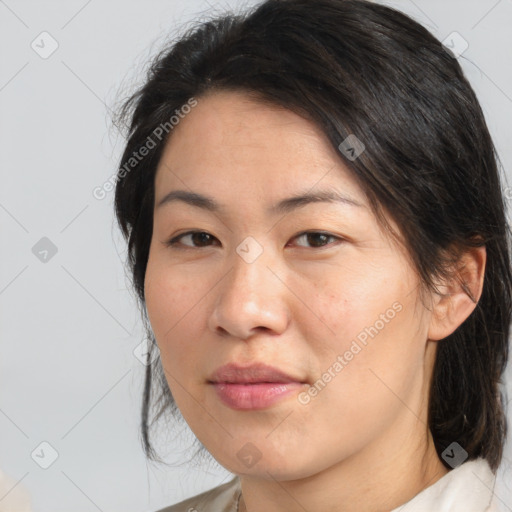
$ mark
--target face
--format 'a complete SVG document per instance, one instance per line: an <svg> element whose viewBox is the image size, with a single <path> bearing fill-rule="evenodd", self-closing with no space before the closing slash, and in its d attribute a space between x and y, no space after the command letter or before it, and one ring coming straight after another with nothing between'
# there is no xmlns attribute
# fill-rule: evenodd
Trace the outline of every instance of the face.
<svg viewBox="0 0 512 512"><path fill-rule="evenodd" d="M430 316L419 299L419 280L403 248L395 244L382 230L355 178L318 128L292 112L260 103L241 93L219 92L203 97L173 131L160 162L155 179L154 225L145 283L146 305L168 383L179 409L199 440L223 466L235 473L287 479L306 477L353 456L377 456L388 440L424 426L415 415L425 410L431 360L426 349Z"/></svg>

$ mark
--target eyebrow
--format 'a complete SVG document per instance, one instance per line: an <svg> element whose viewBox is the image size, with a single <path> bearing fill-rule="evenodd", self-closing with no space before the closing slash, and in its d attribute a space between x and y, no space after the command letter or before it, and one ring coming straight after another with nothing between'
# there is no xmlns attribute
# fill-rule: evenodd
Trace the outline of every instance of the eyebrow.
<svg viewBox="0 0 512 512"><path fill-rule="evenodd" d="M268 214L284 214L312 203L324 202L335 203L358 207L364 207L362 204L347 196L335 190L322 190L313 193L307 192L296 195L282 200L268 209ZM174 190L165 195L157 204L157 208L176 201L180 201L193 206L213 212L221 212L225 210L225 206L221 205L212 198L198 193L182 190Z"/></svg>

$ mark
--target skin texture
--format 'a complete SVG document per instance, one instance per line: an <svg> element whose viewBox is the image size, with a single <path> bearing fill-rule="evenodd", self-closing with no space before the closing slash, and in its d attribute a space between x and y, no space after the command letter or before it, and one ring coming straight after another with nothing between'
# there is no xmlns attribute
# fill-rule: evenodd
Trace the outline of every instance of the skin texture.
<svg viewBox="0 0 512 512"><path fill-rule="evenodd" d="M442 294L420 296L420 282L404 247L390 240L372 213L365 194L321 131L312 123L287 110L261 103L240 92L217 92L198 98L198 104L173 130L156 173L154 226L145 282L146 308L160 351L168 384L181 412L198 439L225 468L241 476L243 496L241 511L266 512L310 510L374 512L390 510L404 503L448 472L436 454L427 424L428 392L437 343L456 329L476 306L454 281L439 284ZM298 391L264 410L233 410L221 402L208 380L218 367L232 361L244 366L256 361L272 365L304 382L301 396L331 368L331 380L306 403L300 403ZM318 201L283 214L268 214L271 205L294 194L335 189L361 205ZM480 297L485 263L485 248L465 254L461 273L476 297ZM214 213L178 200L157 206L166 193L179 189L209 195L224 207ZM371 326L379 326L341 370L332 369L361 333ZM237 252L238 245L250 235L264 251L249 264ZM170 247L165 242L191 230L209 233L206 238L186 236ZM236 454L252 449L259 461L250 467ZM303 236L303 231L322 231L333 237Z"/></svg>

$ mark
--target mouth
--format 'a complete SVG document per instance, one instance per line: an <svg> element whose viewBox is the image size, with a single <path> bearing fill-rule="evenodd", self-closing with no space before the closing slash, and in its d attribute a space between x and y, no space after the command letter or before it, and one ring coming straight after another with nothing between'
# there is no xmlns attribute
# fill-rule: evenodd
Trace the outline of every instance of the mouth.
<svg viewBox="0 0 512 512"><path fill-rule="evenodd" d="M302 379L289 375L274 367L259 363L244 367L234 364L227 364L217 369L207 383L212 385L221 401L230 408L237 410L244 410L265 409L279 402L307 385Z"/></svg>

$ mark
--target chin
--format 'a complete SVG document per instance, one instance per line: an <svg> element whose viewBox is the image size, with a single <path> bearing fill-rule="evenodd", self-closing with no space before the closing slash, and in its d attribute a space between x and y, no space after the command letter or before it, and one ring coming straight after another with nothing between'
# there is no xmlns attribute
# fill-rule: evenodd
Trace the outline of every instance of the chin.
<svg viewBox="0 0 512 512"><path fill-rule="evenodd" d="M248 476L264 480L273 481L293 481L305 479L313 476L318 472L310 464L305 467L296 467L293 460L281 461L270 461L264 462L261 460L257 465L251 468L247 468L240 464L237 464L236 467L226 468L233 473L241 476Z"/></svg>
<svg viewBox="0 0 512 512"><path fill-rule="evenodd" d="M255 435L252 439L245 435L244 440L238 439L235 442L232 438L221 454L216 450L211 453L220 464L229 471L240 476L250 476L267 480L273 480L286 481L306 478L323 469L315 467L319 459L312 454L313 460L309 459L307 454L291 447L278 447L263 436L259 441Z"/></svg>

